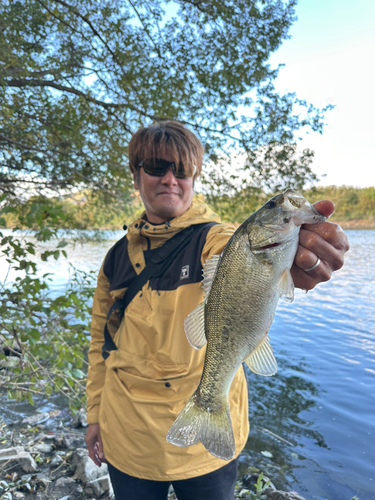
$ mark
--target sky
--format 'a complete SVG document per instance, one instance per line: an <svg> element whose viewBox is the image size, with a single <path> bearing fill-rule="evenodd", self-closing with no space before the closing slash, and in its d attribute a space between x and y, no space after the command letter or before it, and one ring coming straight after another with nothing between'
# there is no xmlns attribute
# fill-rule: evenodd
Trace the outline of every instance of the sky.
<svg viewBox="0 0 375 500"><path fill-rule="evenodd" d="M335 105L334 110L327 112L325 119L326 126L322 135L315 133L307 135L301 142L301 148L309 147L315 151L313 170L321 179L317 185L348 185L358 187L366 187L375 186L375 0L300 0L296 10L298 18L290 30L291 39L284 41L283 45L270 57L270 62L273 67L283 63L276 85L277 90L296 92L297 96L319 107L329 104Z"/></svg>

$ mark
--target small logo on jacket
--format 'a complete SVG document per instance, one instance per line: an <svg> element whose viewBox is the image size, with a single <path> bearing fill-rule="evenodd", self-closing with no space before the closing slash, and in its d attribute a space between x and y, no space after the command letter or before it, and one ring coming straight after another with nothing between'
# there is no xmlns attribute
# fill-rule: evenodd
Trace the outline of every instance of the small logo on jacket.
<svg viewBox="0 0 375 500"><path fill-rule="evenodd" d="M184 279L189 277L189 265L188 265L181 267L181 272L180 279Z"/></svg>

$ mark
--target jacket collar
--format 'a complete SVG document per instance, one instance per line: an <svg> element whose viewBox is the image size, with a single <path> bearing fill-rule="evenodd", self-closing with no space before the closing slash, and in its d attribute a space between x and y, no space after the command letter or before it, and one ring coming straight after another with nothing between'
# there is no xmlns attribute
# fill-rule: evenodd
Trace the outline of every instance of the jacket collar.
<svg viewBox="0 0 375 500"><path fill-rule="evenodd" d="M193 200L192 204L185 213L165 223L155 225L145 220L145 211L139 218L129 225L127 234L128 244L128 254L131 262L138 275L144 269L145 265L143 251L147 249L149 244L152 249L162 246L166 241L179 232L189 226L206 222L220 222L219 216L212 211L203 200L201 196L197 195Z"/></svg>

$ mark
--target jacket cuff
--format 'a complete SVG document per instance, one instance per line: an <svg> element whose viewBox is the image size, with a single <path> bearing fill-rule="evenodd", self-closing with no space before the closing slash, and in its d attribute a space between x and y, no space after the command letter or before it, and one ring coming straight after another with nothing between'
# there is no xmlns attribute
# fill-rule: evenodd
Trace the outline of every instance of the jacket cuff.
<svg viewBox="0 0 375 500"><path fill-rule="evenodd" d="M87 423L90 424L95 424L99 423L99 412L97 411L91 411L87 413Z"/></svg>

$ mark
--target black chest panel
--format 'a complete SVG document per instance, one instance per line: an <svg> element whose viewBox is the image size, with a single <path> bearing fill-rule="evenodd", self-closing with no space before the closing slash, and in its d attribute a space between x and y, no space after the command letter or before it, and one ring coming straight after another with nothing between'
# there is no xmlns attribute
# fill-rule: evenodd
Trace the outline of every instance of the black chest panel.
<svg viewBox="0 0 375 500"><path fill-rule="evenodd" d="M187 246L174 259L170 264L163 275L159 277L151 278L149 284L152 290L174 290L182 285L201 282L202 276L201 256L203 248L205 244L207 234L211 227L217 223L213 222L204 226L192 239ZM129 259L127 251L128 241L126 235L113 246L108 253L105 261L103 270L110 283L110 291L128 287L136 276L136 273ZM146 266L150 261L154 252L158 252L158 248L153 250L145 250L144 255Z"/></svg>

